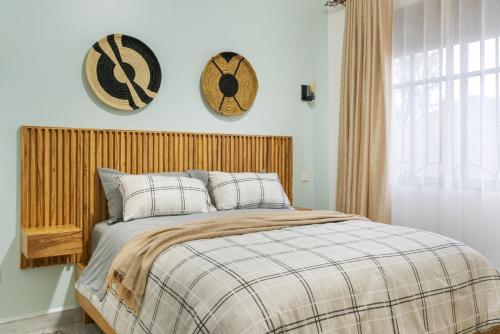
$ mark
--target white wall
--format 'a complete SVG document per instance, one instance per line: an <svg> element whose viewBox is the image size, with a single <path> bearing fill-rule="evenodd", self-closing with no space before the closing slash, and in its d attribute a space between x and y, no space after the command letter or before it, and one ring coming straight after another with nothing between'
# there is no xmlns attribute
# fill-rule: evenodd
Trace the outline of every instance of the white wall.
<svg viewBox="0 0 500 334"><path fill-rule="evenodd" d="M322 202L320 198L316 198L316 206L322 206L331 208L335 208L336 194L338 155L340 102L341 86L341 76L342 62L343 44L345 20L345 7L338 7L328 10L328 35L329 89L329 105L327 118L320 120L316 119L316 123L327 124L329 128L326 136L321 140L326 143L326 147L321 147L321 152L326 151L329 155L329 173L326 169L321 169L321 163L317 164L316 169L318 175L329 174L330 178L329 183L324 185L324 190L320 185L316 185L317 189L322 189L319 196L323 196L322 192L329 192L330 196L328 202Z"/></svg>
<svg viewBox="0 0 500 334"><path fill-rule="evenodd" d="M75 305L71 265L20 271L19 265L19 126L24 125L42 125L76 127L113 128L288 135L294 135L295 205L327 207L331 204L330 173L333 169L335 152L330 150L331 132L336 130L331 125L337 111L330 115L327 96L335 97L339 80L333 80L333 89L328 88L328 53L327 12L323 5L325 0L228 0L206 1L184 0L105 0L43 0L0 0L0 114L0 150L2 159L0 165L0 211L2 215L0 226L0 321L30 313ZM112 110L97 102L86 86L82 71L86 52L97 39L116 31L140 38L154 50L163 68L163 81L158 97L144 110L138 113L120 113ZM237 119L222 118L211 113L203 103L199 88L199 78L204 65L213 54L229 50L239 52L251 60L260 81L260 89L254 106L246 115ZM300 84L312 81L318 84L317 100L313 106L300 101ZM299 182L302 170L313 173L313 182Z"/></svg>

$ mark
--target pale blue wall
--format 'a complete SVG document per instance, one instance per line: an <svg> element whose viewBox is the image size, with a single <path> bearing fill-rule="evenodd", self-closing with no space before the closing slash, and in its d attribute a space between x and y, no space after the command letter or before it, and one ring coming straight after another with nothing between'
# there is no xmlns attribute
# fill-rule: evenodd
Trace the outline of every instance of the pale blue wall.
<svg viewBox="0 0 500 334"><path fill-rule="evenodd" d="M0 224L0 320L74 304L71 267L54 267L23 271L19 271L19 141L18 129L22 124L78 127L115 128L287 135L294 135L295 202L299 205L327 207L330 202L330 152L327 144L329 127L324 124L328 119L328 58L327 17L322 0L167 0L70 0L0 0L0 157L0 206L2 217ZM162 66L164 77L159 95L148 108L136 114L126 114L109 110L90 96L82 78L82 67L87 49L99 38L116 31L140 38L154 50ZM215 53L228 50L239 52L250 60L259 76L260 88L256 103L247 115L237 120L220 118L208 111L201 99L199 88L199 76L206 62ZM316 80L318 87L318 99L313 106L300 101L299 84ZM324 175L313 175L313 182L303 183L298 179L304 170Z"/></svg>

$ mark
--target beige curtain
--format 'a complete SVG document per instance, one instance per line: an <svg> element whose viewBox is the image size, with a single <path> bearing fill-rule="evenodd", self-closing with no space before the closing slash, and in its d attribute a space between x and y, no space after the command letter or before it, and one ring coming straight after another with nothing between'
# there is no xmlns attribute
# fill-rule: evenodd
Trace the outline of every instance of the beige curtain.
<svg viewBox="0 0 500 334"><path fill-rule="evenodd" d="M390 214L388 170L389 162L388 151L389 129L389 106L392 47L392 0L348 0L347 3L343 58L340 126L339 159L337 186L337 211L360 214L379 222L390 223Z"/></svg>

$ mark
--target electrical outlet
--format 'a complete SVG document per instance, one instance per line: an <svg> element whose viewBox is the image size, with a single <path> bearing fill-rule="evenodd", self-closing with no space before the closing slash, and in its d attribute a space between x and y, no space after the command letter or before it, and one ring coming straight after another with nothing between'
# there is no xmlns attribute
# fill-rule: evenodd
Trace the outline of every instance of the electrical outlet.
<svg viewBox="0 0 500 334"><path fill-rule="evenodd" d="M303 182L310 182L311 180L311 175L309 171L304 171L303 173L302 171L301 180Z"/></svg>

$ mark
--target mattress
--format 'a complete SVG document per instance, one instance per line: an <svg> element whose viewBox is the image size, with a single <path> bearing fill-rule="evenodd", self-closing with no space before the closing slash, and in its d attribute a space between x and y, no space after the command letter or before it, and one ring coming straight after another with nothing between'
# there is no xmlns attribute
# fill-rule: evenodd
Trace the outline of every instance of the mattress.
<svg viewBox="0 0 500 334"><path fill-rule="evenodd" d="M94 225L92 232L91 238L92 246L92 253L94 252L101 239L106 233L107 231L111 229L110 226L112 225L108 225L107 221L105 221Z"/></svg>
<svg viewBox="0 0 500 334"><path fill-rule="evenodd" d="M171 219L160 218L153 221L136 221L133 225L112 226L102 235L93 257L75 287L87 297L117 333L371 333L473 333L490 329L500 324L500 275L490 263L471 248L457 241L436 234L414 229L362 221L355 221L305 226L219 238L192 241L173 246L161 254L154 263L149 275L141 310L137 316L118 301L112 289L103 293L98 287L104 283L95 272L107 272L109 259L103 260L102 250L115 252L127 239L155 226L173 223ZM182 218L187 221L204 217Z"/></svg>

